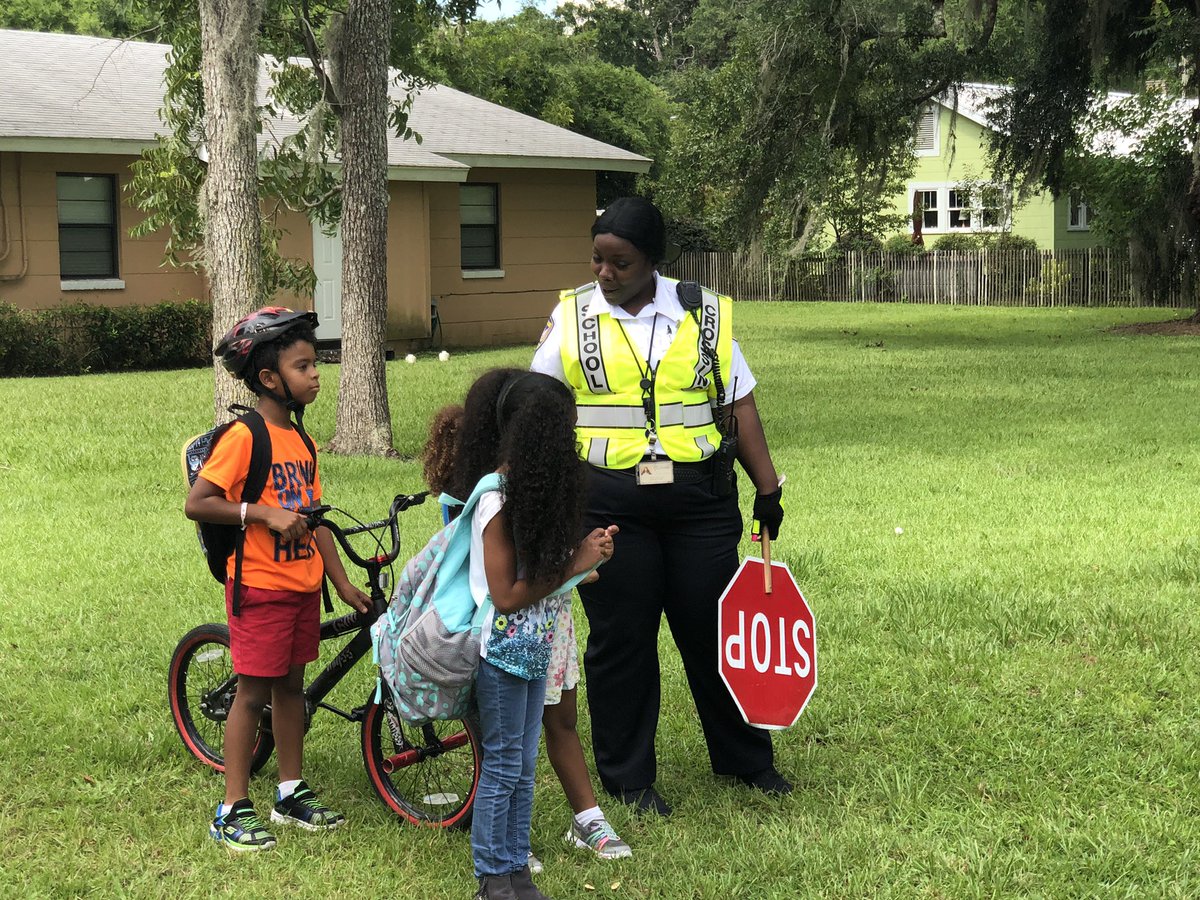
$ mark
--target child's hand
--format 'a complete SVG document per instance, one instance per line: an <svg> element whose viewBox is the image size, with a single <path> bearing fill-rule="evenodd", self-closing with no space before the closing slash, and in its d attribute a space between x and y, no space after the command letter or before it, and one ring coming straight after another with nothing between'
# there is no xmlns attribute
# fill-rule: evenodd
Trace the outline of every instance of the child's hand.
<svg viewBox="0 0 1200 900"><path fill-rule="evenodd" d="M367 613L371 606L371 601L370 597L348 581L333 585L340 599L360 613Z"/></svg>
<svg viewBox="0 0 1200 900"><path fill-rule="evenodd" d="M593 569L584 576L578 584L590 584L599 580L600 577L599 570Z"/></svg>
<svg viewBox="0 0 1200 900"><path fill-rule="evenodd" d="M617 526L610 526L604 529L598 528L593 530L580 544L575 554L576 573L581 573L593 568L597 565L606 561L613 555L614 549L613 537L617 532Z"/></svg>
<svg viewBox="0 0 1200 900"><path fill-rule="evenodd" d="M610 525L604 530L609 539L609 548L607 556L605 558L605 562L612 557L615 548L615 544L612 540L619 531L619 527L615 525Z"/></svg>
<svg viewBox="0 0 1200 900"><path fill-rule="evenodd" d="M258 507L265 523L270 530L276 533L285 541L296 541L306 536L309 531L306 517L296 511L263 505Z"/></svg>

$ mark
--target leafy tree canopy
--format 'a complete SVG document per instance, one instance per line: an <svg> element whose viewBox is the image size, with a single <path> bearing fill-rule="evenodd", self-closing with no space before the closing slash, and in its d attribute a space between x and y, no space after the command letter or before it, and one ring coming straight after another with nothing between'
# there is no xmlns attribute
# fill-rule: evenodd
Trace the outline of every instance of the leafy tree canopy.
<svg viewBox="0 0 1200 900"><path fill-rule="evenodd" d="M1181 279L1193 286L1200 271L1200 139L1194 105L1200 66L1200 16L1193 0L1042 0L1025 8L1030 26L1020 47L1011 55L1008 75L1014 90L997 105L992 148L996 171L1013 183L1058 194L1070 191L1086 198L1093 213L1088 224L1131 252L1140 290L1152 296L1161 296ZM1121 104L1101 102L1107 90L1136 89L1141 95ZM1116 146L1110 137L1119 134L1134 137Z"/></svg>
<svg viewBox="0 0 1200 900"><path fill-rule="evenodd" d="M441 30L431 35L422 48L423 68L434 80L593 138L660 161L669 147L668 124L671 112L666 93L634 69L602 58L587 35L565 32L563 21L526 7L518 16L496 22L475 22L462 31ZM648 188L649 181L626 173L599 173L598 200L602 205L617 196ZM650 182L658 171L652 170Z"/></svg>
<svg viewBox="0 0 1200 900"><path fill-rule="evenodd" d="M6 0L0 7L0 28L19 29L42 32L54 32L117 37L135 37L152 35L157 20L140 0Z"/></svg>
<svg viewBox="0 0 1200 900"><path fill-rule="evenodd" d="M985 48L996 23L996 0L950 15L942 4L925 0L868 0L853 5L814 0L701 0L681 38L712 64L689 64L670 78L682 110L674 132L675 148L662 187L662 200L677 216L702 218L735 247L762 236L774 247L801 250L828 227L839 239L893 228L891 198L912 163L911 146L916 117L924 103L964 76L980 48Z"/></svg>

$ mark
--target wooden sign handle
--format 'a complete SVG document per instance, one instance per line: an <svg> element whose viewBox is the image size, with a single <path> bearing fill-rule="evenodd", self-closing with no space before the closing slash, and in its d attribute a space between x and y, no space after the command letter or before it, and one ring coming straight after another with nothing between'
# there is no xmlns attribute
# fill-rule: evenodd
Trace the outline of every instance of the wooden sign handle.
<svg viewBox="0 0 1200 900"><path fill-rule="evenodd" d="M760 541L762 549L762 556L764 564L764 593L769 595L773 592L772 579L770 534L764 526L760 534Z"/></svg>

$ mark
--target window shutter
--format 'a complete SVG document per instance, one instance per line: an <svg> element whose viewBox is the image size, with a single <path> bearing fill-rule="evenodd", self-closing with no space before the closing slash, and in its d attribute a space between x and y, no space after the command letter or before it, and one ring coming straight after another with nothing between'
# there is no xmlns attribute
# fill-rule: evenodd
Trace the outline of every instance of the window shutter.
<svg viewBox="0 0 1200 900"><path fill-rule="evenodd" d="M937 147L938 108L934 103L923 109L918 121L915 146L916 152L934 153Z"/></svg>

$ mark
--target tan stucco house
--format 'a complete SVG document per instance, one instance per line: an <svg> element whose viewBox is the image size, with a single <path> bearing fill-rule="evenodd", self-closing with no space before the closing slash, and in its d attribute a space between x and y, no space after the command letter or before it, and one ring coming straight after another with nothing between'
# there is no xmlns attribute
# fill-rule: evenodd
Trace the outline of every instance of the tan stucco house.
<svg viewBox="0 0 1200 900"><path fill-rule="evenodd" d="M439 85L417 96L408 122L423 141L389 141L389 341L397 345L429 336L434 303L447 344L482 345L535 339L560 290L587 280L597 171L646 172L651 160ZM129 229L143 218L123 190L131 176L129 166L163 128L158 116L167 46L82 36L0 30L0 301L35 310L74 301L120 306L206 296L205 280L199 272L162 266L164 235L130 238ZM285 218L284 254L312 260L319 282L312 304L322 319L321 338L335 341L340 335L340 236L327 236L300 214ZM277 119L264 124L261 147L295 127L295 121Z"/></svg>

